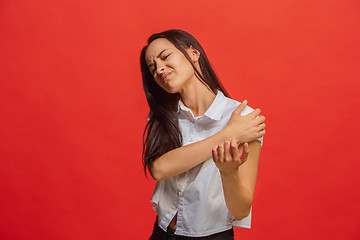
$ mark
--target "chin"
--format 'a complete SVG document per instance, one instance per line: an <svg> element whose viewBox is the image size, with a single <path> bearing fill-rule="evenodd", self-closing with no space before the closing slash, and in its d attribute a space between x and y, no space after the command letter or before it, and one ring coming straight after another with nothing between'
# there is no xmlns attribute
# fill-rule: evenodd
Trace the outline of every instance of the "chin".
<svg viewBox="0 0 360 240"><path fill-rule="evenodd" d="M167 92L171 94L174 94L178 92L175 90L164 90Z"/></svg>
<svg viewBox="0 0 360 240"><path fill-rule="evenodd" d="M178 89L178 88L170 86L167 86L163 88L165 91L171 94L174 94L179 92Z"/></svg>

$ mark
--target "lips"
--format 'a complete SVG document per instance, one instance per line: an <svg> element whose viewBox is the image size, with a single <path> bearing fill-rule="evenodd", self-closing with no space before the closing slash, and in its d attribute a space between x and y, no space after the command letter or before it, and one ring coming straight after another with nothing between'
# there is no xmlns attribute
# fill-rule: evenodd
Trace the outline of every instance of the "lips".
<svg viewBox="0 0 360 240"><path fill-rule="evenodd" d="M169 72L165 74L162 76L162 81L164 82L169 78L172 73L173 72Z"/></svg>

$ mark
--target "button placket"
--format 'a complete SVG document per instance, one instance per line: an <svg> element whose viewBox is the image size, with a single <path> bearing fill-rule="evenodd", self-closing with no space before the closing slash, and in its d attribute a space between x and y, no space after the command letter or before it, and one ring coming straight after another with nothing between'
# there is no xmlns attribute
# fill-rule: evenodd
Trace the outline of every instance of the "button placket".
<svg viewBox="0 0 360 240"><path fill-rule="evenodd" d="M196 123L196 119L194 118L191 125L190 138L191 143L193 143L197 141L197 140L196 136L198 132L198 128Z"/></svg>

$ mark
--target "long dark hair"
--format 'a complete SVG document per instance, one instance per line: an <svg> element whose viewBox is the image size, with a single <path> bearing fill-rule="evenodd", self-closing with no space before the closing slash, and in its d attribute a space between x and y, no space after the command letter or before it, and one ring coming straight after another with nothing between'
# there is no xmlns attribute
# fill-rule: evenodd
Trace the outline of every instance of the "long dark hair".
<svg viewBox="0 0 360 240"><path fill-rule="evenodd" d="M148 121L145 128L143 136L143 154L142 154L144 170L146 175L146 170L154 160L169 151L182 146L182 137L179 127L177 111L180 97L178 93L171 94L162 89L155 81L152 74L150 72L145 59L145 55L148 47L152 41L160 38L164 38L171 42L176 48L180 50L192 65L200 80L209 87L215 94L218 89L227 97L228 94L217 77L203 49L198 41L190 34L182 30L173 29L151 35L148 40L147 45L141 50L140 60L143 85L146 97L150 110L148 117ZM185 50L191 46L200 52L199 63L201 72L199 72Z"/></svg>

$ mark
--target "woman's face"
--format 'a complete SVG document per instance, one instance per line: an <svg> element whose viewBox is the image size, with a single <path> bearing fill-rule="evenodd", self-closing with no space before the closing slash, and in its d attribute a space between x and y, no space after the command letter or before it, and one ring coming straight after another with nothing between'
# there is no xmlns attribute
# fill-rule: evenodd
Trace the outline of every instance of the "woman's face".
<svg viewBox="0 0 360 240"><path fill-rule="evenodd" d="M187 86L193 81L197 79L195 73L195 71L190 63L181 51L176 48L171 42L164 38L160 38L153 41L148 47L146 52L145 57L149 70L152 74L157 84L169 93L180 93ZM199 52L192 48L186 50L193 62L196 63L199 57Z"/></svg>

